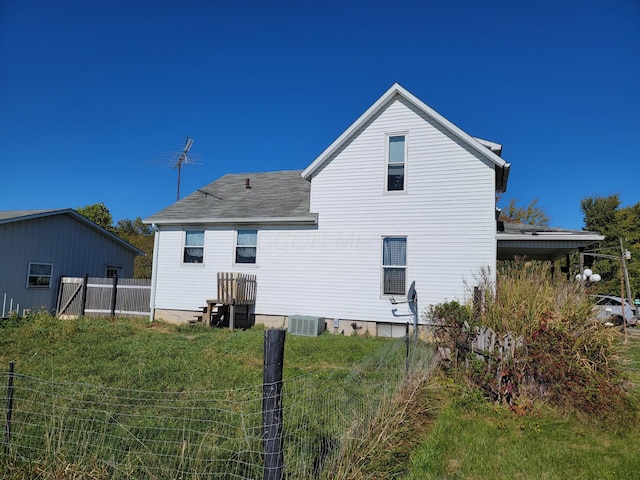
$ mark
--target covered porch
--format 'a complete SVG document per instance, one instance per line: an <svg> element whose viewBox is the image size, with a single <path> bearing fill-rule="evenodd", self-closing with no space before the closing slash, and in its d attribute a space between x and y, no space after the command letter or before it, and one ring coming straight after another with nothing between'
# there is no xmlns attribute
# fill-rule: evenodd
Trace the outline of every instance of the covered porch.
<svg viewBox="0 0 640 480"><path fill-rule="evenodd" d="M595 232L570 230L560 228L530 225L526 224L499 222L497 236L497 260L513 260L517 258L524 258L530 260L538 260L553 261L564 258L566 262L561 271L566 274L568 279L572 278L578 272L578 268L572 275L570 261L570 254L582 251L602 241L605 237Z"/></svg>

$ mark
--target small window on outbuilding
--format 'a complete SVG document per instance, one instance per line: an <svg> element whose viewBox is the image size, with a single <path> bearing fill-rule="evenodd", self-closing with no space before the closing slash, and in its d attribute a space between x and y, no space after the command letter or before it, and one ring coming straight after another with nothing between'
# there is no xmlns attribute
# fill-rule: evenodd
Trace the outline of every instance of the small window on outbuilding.
<svg viewBox="0 0 640 480"><path fill-rule="evenodd" d="M109 278L119 277L121 276L122 266L108 265L106 267L106 277Z"/></svg>
<svg viewBox="0 0 640 480"><path fill-rule="evenodd" d="M30 262L28 265L28 271L27 288L50 288L52 275L53 264L47 263Z"/></svg>

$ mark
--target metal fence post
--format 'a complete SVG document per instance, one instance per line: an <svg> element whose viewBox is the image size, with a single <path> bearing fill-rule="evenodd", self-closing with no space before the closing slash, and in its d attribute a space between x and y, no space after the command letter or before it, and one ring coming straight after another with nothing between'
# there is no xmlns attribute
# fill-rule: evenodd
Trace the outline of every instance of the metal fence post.
<svg viewBox="0 0 640 480"><path fill-rule="evenodd" d="M406 346L406 357L405 368L407 375L409 371L409 363L410 343L409 328L409 324L407 321L406 326L405 340Z"/></svg>
<svg viewBox="0 0 640 480"><path fill-rule="evenodd" d="M283 425L282 402L282 378L285 336L286 331L279 329L265 330L264 350L263 395L262 405L264 461L263 476L264 480L284 480Z"/></svg>
<svg viewBox="0 0 640 480"><path fill-rule="evenodd" d="M89 275L87 274L83 275L82 288L81 304L80 311L80 316L85 316L86 303L87 295L87 288Z"/></svg>
<svg viewBox="0 0 640 480"><path fill-rule="evenodd" d="M11 429L11 424L13 405L13 392L14 370L14 362L10 360L9 367L9 371L7 393L7 408L5 430L5 435L4 442L7 447L10 445Z"/></svg>
<svg viewBox="0 0 640 480"><path fill-rule="evenodd" d="M118 275L116 274L113 278L112 291L110 309L110 315L113 319L115 316L116 303L117 295Z"/></svg>

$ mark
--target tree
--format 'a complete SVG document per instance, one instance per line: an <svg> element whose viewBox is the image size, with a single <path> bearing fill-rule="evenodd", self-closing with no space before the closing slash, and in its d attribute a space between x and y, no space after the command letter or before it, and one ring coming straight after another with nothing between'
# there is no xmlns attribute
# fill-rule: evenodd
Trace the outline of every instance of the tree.
<svg viewBox="0 0 640 480"><path fill-rule="evenodd" d="M606 197L598 196L586 197L581 200L581 209L583 213L584 225L585 230L597 232L605 236L599 247L599 253L621 256L620 238L623 242L623 247L631 252L631 260L627 261L630 285L632 295L640 293L640 203L629 207L620 208L621 201L618 193ZM620 296L620 275L621 261L604 259L593 260L592 270L599 274L602 278L601 282L595 287L598 293ZM591 263L592 259L585 255L585 260Z"/></svg>
<svg viewBox="0 0 640 480"><path fill-rule="evenodd" d="M104 203L97 203L95 204L77 208L76 211L90 220L109 231L113 233L114 231L112 215Z"/></svg>
<svg viewBox="0 0 640 480"><path fill-rule="evenodd" d="M139 216L135 220L125 219L119 220L114 232L120 237L143 251L145 256L136 256L134 266L134 278L151 278L153 259L154 233L150 225L144 224Z"/></svg>
<svg viewBox="0 0 640 480"><path fill-rule="evenodd" d="M541 226L549 226L550 219L542 207L538 206L539 199L534 199L525 207L518 205L517 200L512 198L506 208L501 211L499 218L500 221L511 223L518 223Z"/></svg>
<svg viewBox="0 0 640 480"><path fill-rule="evenodd" d="M119 220L115 228L113 225L113 218L108 208L102 203L91 204L84 207L77 208L76 211L95 223L118 236L132 245L144 252L145 256L136 256L134 262L134 278L142 278L146 279L151 278L153 258L154 233L151 226L144 224L139 216L135 220L125 219Z"/></svg>

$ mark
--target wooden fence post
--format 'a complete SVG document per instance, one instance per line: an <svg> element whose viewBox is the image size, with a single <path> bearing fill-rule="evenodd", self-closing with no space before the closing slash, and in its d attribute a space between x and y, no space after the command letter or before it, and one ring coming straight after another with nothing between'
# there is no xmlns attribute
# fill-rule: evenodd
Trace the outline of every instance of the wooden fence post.
<svg viewBox="0 0 640 480"><path fill-rule="evenodd" d="M11 430L11 425L13 405L13 392L14 370L14 362L10 360L9 367L9 371L7 393L7 408L5 430L5 434L4 443L8 448L10 444Z"/></svg>
<svg viewBox="0 0 640 480"><path fill-rule="evenodd" d="M113 278L112 292L111 299L110 310L110 314L112 319L115 318L116 301L117 297L117 295L118 275L116 274Z"/></svg>
<svg viewBox="0 0 640 480"><path fill-rule="evenodd" d="M263 476L264 480L284 480L283 425L282 402L282 379L284 348L286 331L279 329L270 329L265 331L264 350L263 397L262 405L264 461Z"/></svg>

